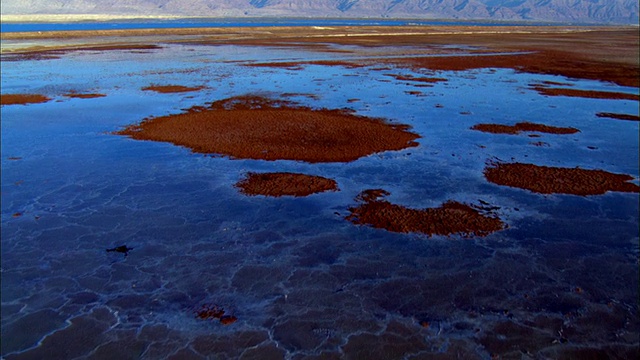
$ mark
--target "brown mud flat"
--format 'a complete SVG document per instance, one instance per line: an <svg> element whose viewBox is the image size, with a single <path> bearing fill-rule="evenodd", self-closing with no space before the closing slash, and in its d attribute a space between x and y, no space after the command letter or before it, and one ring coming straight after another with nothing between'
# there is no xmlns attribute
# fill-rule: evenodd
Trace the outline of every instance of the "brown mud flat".
<svg viewBox="0 0 640 360"><path fill-rule="evenodd" d="M142 90L147 91L154 91L160 93L171 93L192 92L201 90L205 87L201 86L195 87L190 87L179 85L152 85L142 88Z"/></svg>
<svg viewBox="0 0 640 360"><path fill-rule="evenodd" d="M573 59L565 53L558 51L541 51L524 54L513 54L503 55L481 54L469 56L425 57L417 58L391 59L387 61L399 65L405 64L415 68L444 71L461 71L486 68L506 68L515 70L519 72L549 75L559 75L572 78L607 81L623 86L631 86L636 87L640 86L640 82L636 79L640 72L637 66L596 61L584 63L585 67L580 67L584 61L580 59Z"/></svg>
<svg viewBox="0 0 640 360"><path fill-rule="evenodd" d="M325 65L355 66L360 65L390 64L398 66L422 69L459 71L483 68L507 68L522 72L612 82L622 86L640 87L640 38L637 29L628 27L530 27L526 26L506 27L482 27L448 26L441 27L418 26L414 27L375 27L363 28L353 27L338 29L324 37L312 31L300 29L296 34L283 29L283 35L276 32L260 38L231 40L226 43L241 44L245 43L255 46L268 46L275 43L281 45L287 41L291 46L321 44L358 45L371 49L388 47L433 48L426 53L440 53L436 57L414 56L393 57L390 53L388 58L329 62ZM462 57L454 53L444 54L436 46L455 45L478 47L474 50L465 50ZM220 41L211 39L206 43L216 43ZM302 63L290 63L290 67ZM509 52L518 54L500 54Z"/></svg>
<svg viewBox="0 0 640 360"><path fill-rule="evenodd" d="M571 127L557 127L534 123L526 122L521 122L514 125L488 124L476 124L470 129L483 132L497 134L518 134L522 132L538 132L554 134L573 134L579 132L579 130Z"/></svg>
<svg viewBox="0 0 640 360"><path fill-rule="evenodd" d="M575 97L597 99L622 100L631 100L640 101L640 96L635 94L622 93L616 92L597 91L589 90L581 90L565 88L550 88L542 86L533 86L532 88L542 95L551 96L558 96Z"/></svg>
<svg viewBox="0 0 640 360"><path fill-rule="evenodd" d="M88 99L95 98L106 97L106 95L105 94L93 93L69 93L64 95L65 97L74 98Z"/></svg>
<svg viewBox="0 0 640 360"><path fill-rule="evenodd" d="M494 163L485 168L484 173L487 180L496 184L519 188L542 194L570 194L583 196L592 195L600 195L609 191L628 192L636 193L640 192L640 186L628 181L635 180L632 176L624 174L616 174L600 170L589 170L577 168L563 168L542 166L520 163Z"/></svg>
<svg viewBox="0 0 640 360"><path fill-rule="evenodd" d="M50 98L43 95L37 94L2 94L0 97L0 105L22 105L47 102L51 100Z"/></svg>
<svg viewBox="0 0 640 360"><path fill-rule="evenodd" d="M492 34L470 31L472 34L445 34L390 36L378 36L374 41L368 36L333 39L329 38L316 38L312 41L327 41L346 45L383 46L390 44L397 46L415 46L455 44L473 46L482 46L484 50L468 51L462 55L450 54L442 54L438 56L410 56L394 57L391 53L387 58L314 62L291 62L286 65L292 68L305 64L332 65L350 67L368 66L384 64L411 68L415 70L427 69L433 71L462 71L486 68L503 68L512 69L518 72L548 75L558 75L571 78L606 81L623 86L640 87L640 68L638 64L638 40L637 31L622 30L618 31L599 31L550 32L546 34L534 33L527 34L510 33L505 29ZM577 48L569 49L566 44L572 41L588 45L583 49L591 49L591 52ZM597 45L609 50L610 54L595 50ZM270 41L265 40L253 44L269 45ZM608 44L602 43L608 39L613 41ZM382 42L386 37L387 43ZM269 66L266 62L263 66Z"/></svg>
<svg viewBox="0 0 640 360"><path fill-rule="evenodd" d="M243 194L250 195L261 195L274 197L287 196L301 197L328 191L337 191L338 187L336 181L324 177L295 173L287 173L280 172L276 173L248 173L246 178L242 180L235 185Z"/></svg>
<svg viewBox="0 0 640 360"><path fill-rule="evenodd" d="M94 47L104 51L110 47L122 49L127 46L141 50L160 39L169 38L172 42L207 45L229 44L251 46L294 47L321 52L340 52L367 57L371 49L379 50L377 59L326 61L318 64L352 66L391 64L403 67L437 70L465 70L481 68L509 68L517 71L611 82L624 86L640 87L640 38L636 27L613 26L609 27L569 26L392 26L341 26L321 29L312 27L285 27L158 29L84 31L67 31L35 33L0 33L1 40L74 39L88 43L99 43L118 38L118 44L106 44ZM44 49L21 49L22 55L35 54ZM460 51L444 50L443 46L460 45ZM348 52L335 46L351 45ZM367 52L359 53L359 49L353 45L366 48ZM407 55L403 49L411 50L416 56ZM424 54L438 54L438 57L425 57ZM290 63L286 66L296 66L303 63ZM503 55L508 52L521 54ZM465 56L475 54L483 56Z"/></svg>
<svg viewBox="0 0 640 360"><path fill-rule="evenodd" d="M107 45L83 45L52 49L37 49L28 51L12 53L2 53L2 61L44 60L58 59L65 54L78 51L142 51L160 49L163 47L151 44L111 44Z"/></svg>
<svg viewBox="0 0 640 360"><path fill-rule="evenodd" d="M134 139L167 142L188 148L197 153L225 155L237 159L280 160L297 160L311 163L328 162L349 162L365 156L384 151L397 150L418 146L415 140L420 136L408 131L408 126L389 123L381 119L358 116L345 110L313 109L296 105L289 101L275 100L257 96L241 96L213 102L209 107L194 106L185 113L148 119L139 124L129 126L115 134L128 136Z"/></svg>
<svg viewBox="0 0 640 360"><path fill-rule="evenodd" d="M627 114L610 113L602 112L596 114L597 117L606 118L616 119L619 120L636 121L640 121L640 116Z"/></svg>
<svg viewBox="0 0 640 360"><path fill-rule="evenodd" d="M498 218L484 215L478 210L464 204L453 201L448 201L437 208L413 209L391 203L381 198L390 194L386 191L381 189L364 190L356 199L361 203L358 207L349 208L351 214L345 218L355 224L362 224L384 229L392 232L405 233L417 232L430 236L435 235L449 236L454 235L472 236L485 236L505 228L505 224Z"/></svg>

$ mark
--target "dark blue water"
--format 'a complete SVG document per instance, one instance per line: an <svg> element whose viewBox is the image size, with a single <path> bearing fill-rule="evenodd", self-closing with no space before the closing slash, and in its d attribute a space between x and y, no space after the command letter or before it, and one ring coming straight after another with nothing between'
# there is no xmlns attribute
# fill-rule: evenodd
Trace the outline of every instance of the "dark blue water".
<svg viewBox="0 0 640 360"><path fill-rule="evenodd" d="M283 18L200 18L196 19L150 20L139 20L88 21L65 23L30 22L26 23L0 23L0 32L64 31L83 30L135 29L164 28L194 28L217 27L257 27L280 26L393 26L420 25L454 25L477 26L504 26L527 25L539 26L554 25L550 23L493 22L430 20L400 19L337 19Z"/></svg>
<svg viewBox="0 0 640 360"><path fill-rule="evenodd" d="M359 48L335 45L331 52L310 47L209 46L164 42L156 49L144 51L67 51L52 58L2 62L0 73L1 94L44 94L53 100L39 104L0 106L0 311L0 358L8 360L41 359L262 359L535 358L560 359L603 358L638 359L640 319L637 309L639 194L615 192L598 195L541 194L488 182L482 175L488 160L497 159L548 166L600 169L639 178L639 122L598 118L599 111L638 115L638 101L543 96L529 84L564 83L572 89L637 93L637 89L597 81L495 69L433 72L433 76L447 80L430 84L409 80L425 77L426 69L388 68L381 56L379 64L363 67L325 65L370 55L395 57L401 47ZM358 115L405 124L421 136L418 147L374 154L346 163L310 163L283 160L267 161L208 156L168 143L135 140L112 133L146 119L247 94L263 94L315 109L351 109ZM473 204L490 203L509 227L484 237L440 236L394 233L345 220L360 191L379 188L391 192L387 201L414 209L432 208L450 200ZM293 172L335 178L340 190L301 197L246 196L234 186L249 172ZM491 122L512 125L520 120L580 129L576 134L491 134L472 130L473 125ZM196 312L214 303L238 319L227 327L214 319L196 318ZM199 91L163 94L144 90L150 84L201 87ZM419 54L464 53L466 48L401 49ZM294 63L316 60L321 62L293 67L246 66L287 60ZM99 93L105 96L85 99L69 97L73 94ZM131 249L129 255L105 250L125 245Z"/></svg>

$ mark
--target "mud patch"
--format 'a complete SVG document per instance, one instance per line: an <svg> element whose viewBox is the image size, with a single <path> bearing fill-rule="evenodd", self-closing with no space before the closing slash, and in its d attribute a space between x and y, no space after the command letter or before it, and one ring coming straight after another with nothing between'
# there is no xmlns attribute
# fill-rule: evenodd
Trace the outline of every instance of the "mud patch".
<svg viewBox="0 0 640 360"><path fill-rule="evenodd" d="M243 193L247 195L260 195L276 197L285 196L291 196L300 197L327 191L338 191L338 186L334 180L322 177L303 174L278 172L280 173L248 173L246 178L242 180L235 185Z"/></svg>
<svg viewBox="0 0 640 360"><path fill-rule="evenodd" d="M586 90L581 90L566 88L550 88L543 86L536 85L531 88L542 95L551 96L558 96L575 97L596 99L625 100L629 100L640 101L640 95L633 94L613 92Z"/></svg>
<svg viewBox="0 0 640 360"><path fill-rule="evenodd" d="M105 94L93 93L77 93L73 92L64 95L65 97L86 99L95 98L105 97L106 96Z"/></svg>
<svg viewBox="0 0 640 360"><path fill-rule="evenodd" d="M178 85L151 85L141 89L147 91L154 91L160 93L173 93L190 92L202 90L204 87L201 86L197 87L189 87Z"/></svg>
<svg viewBox="0 0 640 360"><path fill-rule="evenodd" d="M81 51L112 51L116 50L134 52L144 52L151 50L161 49L161 46L150 44L114 44L112 45L80 46L76 47L67 47L43 50L37 50L25 52L2 54L2 61L19 61L42 60L60 59L63 55L74 52ZM45 35L52 35L55 37L55 32L46 32Z"/></svg>
<svg viewBox="0 0 640 360"><path fill-rule="evenodd" d="M51 99L43 95L37 94L2 94L0 97L0 105L22 105L38 103L42 103L50 101Z"/></svg>
<svg viewBox="0 0 640 360"><path fill-rule="evenodd" d="M636 121L640 121L640 116L627 114L609 113L602 112L596 114L597 117L606 118L616 119L619 120Z"/></svg>
<svg viewBox="0 0 640 360"><path fill-rule="evenodd" d="M223 325L229 325L234 323L237 321L237 317L227 314L223 308L217 305L213 304L203 304L201 308L196 311L196 318L203 320L217 320Z"/></svg>
<svg viewBox="0 0 640 360"><path fill-rule="evenodd" d="M368 155L384 151L405 149L419 145L414 140L420 136L408 131L408 126L389 123L381 119L358 116L347 110L314 109L298 106L289 101L275 100L257 96L242 96L214 102L208 107L193 107L185 113L148 119L139 124L126 127L115 134L128 136L134 139L167 142L186 147L197 153L225 155L235 159L283 160L297 160L311 163L328 162L349 162Z"/></svg>
<svg viewBox="0 0 640 360"><path fill-rule="evenodd" d="M631 176L624 174L616 174L600 170L589 170L577 168L567 168L551 167L520 163L494 163L485 168L484 173L486 179L492 183L529 190L536 193L547 194L557 193L578 195L582 196L603 194L609 191L630 192L639 193L640 189L638 185L628 182L635 179Z"/></svg>
<svg viewBox="0 0 640 360"><path fill-rule="evenodd" d="M358 207L349 208L351 214L345 218L355 224L364 224L394 232L403 233L418 232L429 236L436 235L448 236L458 234L465 236L484 236L505 228L505 224L497 217L482 214L479 210L467 205L453 201L448 201L437 208L413 209L391 203L381 198L390 194L386 191L381 189L364 190L356 199L361 203Z"/></svg>
<svg viewBox="0 0 640 360"><path fill-rule="evenodd" d="M518 134L522 132L538 132L554 134L571 134L579 132L579 130L571 127L557 127L527 122L522 122L514 125L486 124L480 124L474 125L471 129L484 132L498 134Z"/></svg>
<svg viewBox="0 0 640 360"><path fill-rule="evenodd" d="M394 77L396 80L403 81L419 82L424 83L430 83L445 82L449 80L445 78L429 77L417 77L410 75L388 74L384 74L387 76Z"/></svg>

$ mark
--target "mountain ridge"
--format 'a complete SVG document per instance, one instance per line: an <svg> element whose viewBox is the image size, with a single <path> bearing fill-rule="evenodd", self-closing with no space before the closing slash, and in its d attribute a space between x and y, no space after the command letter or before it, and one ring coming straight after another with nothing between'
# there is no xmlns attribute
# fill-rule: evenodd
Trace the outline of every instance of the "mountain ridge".
<svg viewBox="0 0 640 360"><path fill-rule="evenodd" d="M2 0L2 15L39 15L82 14L172 16L229 17L261 17L268 16L299 17L400 18L476 20L540 21L625 24L638 24L639 20L638 0L53 0Z"/></svg>

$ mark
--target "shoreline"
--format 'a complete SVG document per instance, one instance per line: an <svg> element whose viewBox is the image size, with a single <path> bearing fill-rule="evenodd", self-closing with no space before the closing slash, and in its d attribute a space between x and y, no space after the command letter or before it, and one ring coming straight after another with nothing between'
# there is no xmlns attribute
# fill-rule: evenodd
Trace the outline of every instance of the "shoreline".
<svg viewBox="0 0 640 360"><path fill-rule="evenodd" d="M264 46L303 48L311 52L334 52L336 47L350 47L342 52L346 55L335 64L389 64L436 70L460 70L472 68L511 68L530 72L552 74L612 82L622 86L640 87L640 37L636 27L622 26L454 26L284 26L228 27L195 28L89 30L0 33L2 44L0 52L3 56L13 56L82 50L115 50L126 47L161 44ZM444 56L437 58L424 58L442 52L442 47L458 46L456 51L446 50ZM477 53L492 52L493 56L464 56ZM375 49L378 54L372 54L369 49ZM397 57L399 50L402 58ZM412 54L406 55L408 49Z"/></svg>
<svg viewBox="0 0 640 360"><path fill-rule="evenodd" d="M493 25L479 26L471 25L337 25L325 26L303 25L263 26L248 26L228 27L222 26L171 28L112 29L104 30L67 30L45 31L0 32L0 38L4 40L61 38L76 37L120 36L169 35L203 35L218 34L222 32L245 34L251 34L257 31L268 31L277 36L308 36L307 32L316 33L325 36L331 35L336 36L360 36L376 34L380 33L384 35L435 35L506 34L516 33L527 34L564 33L600 31L635 31L639 27L630 25L578 25L556 24L542 26L532 25Z"/></svg>

